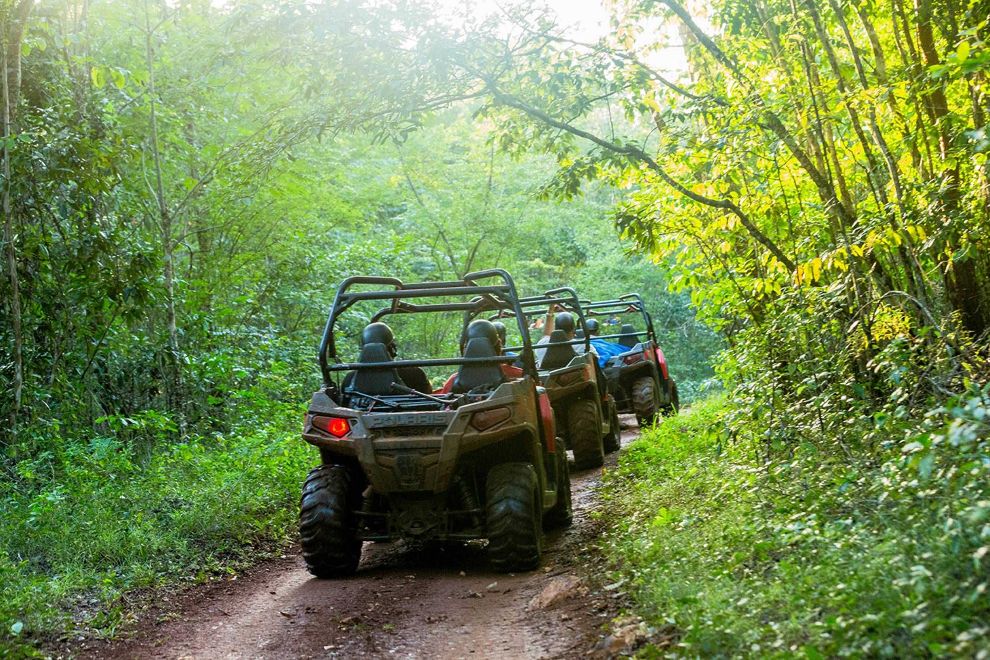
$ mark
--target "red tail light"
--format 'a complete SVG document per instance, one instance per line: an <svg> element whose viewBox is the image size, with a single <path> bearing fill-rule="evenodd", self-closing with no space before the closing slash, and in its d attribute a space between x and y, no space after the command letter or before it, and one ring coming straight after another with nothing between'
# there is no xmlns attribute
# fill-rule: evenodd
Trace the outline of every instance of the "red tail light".
<svg viewBox="0 0 990 660"><path fill-rule="evenodd" d="M351 427L350 419L336 417L314 416L312 420L313 427L328 433L336 438L341 439L350 433Z"/></svg>
<svg viewBox="0 0 990 660"><path fill-rule="evenodd" d="M478 412L471 417L470 425L479 431L483 431L493 427L503 422L511 417L511 410L507 407L500 407L492 409Z"/></svg>
<svg viewBox="0 0 990 660"><path fill-rule="evenodd" d="M650 361L650 356L649 349L644 349L644 351L640 353L636 353L628 355L623 358L623 362L628 365L637 363L645 360Z"/></svg>

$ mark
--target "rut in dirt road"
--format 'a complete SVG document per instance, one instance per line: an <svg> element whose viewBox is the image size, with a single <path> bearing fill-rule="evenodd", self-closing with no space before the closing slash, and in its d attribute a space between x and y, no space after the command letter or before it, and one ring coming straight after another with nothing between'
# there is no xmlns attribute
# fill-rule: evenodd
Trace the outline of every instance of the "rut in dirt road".
<svg viewBox="0 0 990 660"><path fill-rule="evenodd" d="M602 625L610 616L609 608L592 600L584 588L562 578L587 572L593 560L597 526L591 514L599 506L596 488L600 482L600 469L573 473L575 523L569 529L547 533L543 564L537 571L514 575L490 571L481 544L414 548L403 544L368 544L358 574L343 580L317 580L308 573L298 555L257 567L242 579L208 586L161 622L143 622L130 640L75 650L84 657L141 658L326 658L330 657L469 658L485 657L528 658L575 657L589 653L600 639ZM570 582L564 599L546 608L530 602L556 578L555 585ZM623 432L623 444L636 437L634 429ZM615 454L608 457L607 465L615 465Z"/></svg>

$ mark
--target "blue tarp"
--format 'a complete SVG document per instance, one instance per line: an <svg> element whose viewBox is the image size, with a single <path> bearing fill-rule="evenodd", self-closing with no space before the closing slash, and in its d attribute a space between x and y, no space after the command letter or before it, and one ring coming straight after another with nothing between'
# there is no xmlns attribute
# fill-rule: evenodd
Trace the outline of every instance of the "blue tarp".
<svg viewBox="0 0 990 660"><path fill-rule="evenodd" d="M629 351L629 348L613 343L603 339L592 338L589 342L600 358L598 359L600 366L604 367L608 360L613 357Z"/></svg>

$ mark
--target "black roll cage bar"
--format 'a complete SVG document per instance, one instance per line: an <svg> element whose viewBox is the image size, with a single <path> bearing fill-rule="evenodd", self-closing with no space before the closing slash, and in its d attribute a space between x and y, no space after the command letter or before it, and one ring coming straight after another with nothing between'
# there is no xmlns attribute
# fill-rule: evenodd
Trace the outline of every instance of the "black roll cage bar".
<svg viewBox="0 0 990 660"><path fill-rule="evenodd" d="M567 311L573 313L576 317L583 336L564 342L554 342L559 345L576 345L583 344L586 352L590 350L590 338L587 329L585 317L578 295L572 287L561 287L548 290L541 295L529 296L519 300L519 305L522 311L522 325L529 318L546 312L547 308L554 304L561 305ZM516 315L516 311L500 310L497 314L490 316L490 320L509 318ZM527 327L521 334L525 343L531 343ZM506 349L515 350L522 347L503 347Z"/></svg>
<svg viewBox="0 0 990 660"><path fill-rule="evenodd" d="M534 377L538 378L532 346L524 324L525 319L513 279L505 269L490 269L466 274L462 280L404 283L397 278L373 276L355 276L347 278L338 286L323 333L318 355L322 375L326 386L332 385L331 373L366 368L420 367L476 364L511 363L518 360L520 356L499 356L488 358L471 358L459 357L434 359L402 360L368 363L339 361L333 329L340 315L361 301L390 300L390 305L380 310L371 319L376 322L387 315L396 314L454 311L464 311L466 316L491 311L512 310L519 320L520 332L523 337L522 356L524 370ZM445 303L411 303L408 299L446 297L473 296L470 300ZM350 291L356 285L373 285L392 288L367 291ZM502 280L494 284L479 284L478 280Z"/></svg>
<svg viewBox="0 0 990 660"><path fill-rule="evenodd" d="M583 310L589 317L598 316L608 316L639 311L643 316L647 330L633 333L624 333L609 335L598 335L598 339L615 339L634 334L638 337L644 335L656 345L658 344L651 316L646 309L645 303L639 293L634 292L623 295L616 299L591 302L587 300L580 301Z"/></svg>

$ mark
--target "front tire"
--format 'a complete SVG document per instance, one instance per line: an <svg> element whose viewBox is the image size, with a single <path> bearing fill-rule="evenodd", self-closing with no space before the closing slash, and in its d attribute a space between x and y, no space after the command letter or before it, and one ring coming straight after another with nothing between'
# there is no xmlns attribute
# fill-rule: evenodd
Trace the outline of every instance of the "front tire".
<svg viewBox="0 0 990 660"><path fill-rule="evenodd" d="M650 377L642 377L633 382L632 392L633 406L640 427L651 425L655 423L659 410L658 394L655 380Z"/></svg>
<svg viewBox="0 0 990 660"><path fill-rule="evenodd" d="M547 528L562 527L569 527L573 521L571 485L568 460L562 442L558 441L555 456L555 460L557 471L556 479L557 497L556 503L547 513L544 519L544 523Z"/></svg>
<svg viewBox="0 0 990 660"><path fill-rule="evenodd" d="M610 396L608 409L610 422L609 431L603 439L604 453L609 454L619 450L621 442L621 428L615 403Z"/></svg>
<svg viewBox="0 0 990 660"><path fill-rule="evenodd" d="M599 405L595 400L581 399L572 404L568 409L567 420L569 447L574 451L575 465L578 469L585 469L599 467L604 464L604 450L601 433L601 422Z"/></svg>
<svg viewBox="0 0 990 660"><path fill-rule="evenodd" d="M357 533L353 518L354 502L349 475L346 469L340 466L325 465L311 470L304 483L300 505L299 531L303 557L310 573L319 578L330 578L350 575L356 571L360 558L362 545Z"/></svg>
<svg viewBox="0 0 990 660"><path fill-rule="evenodd" d="M506 463L494 466L488 473L486 485L486 523L489 542L487 550L491 564L496 570L504 572L532 570L538 566L541 558L542 530L542 508L539 483L533 466L528 463Z"/></svg>

